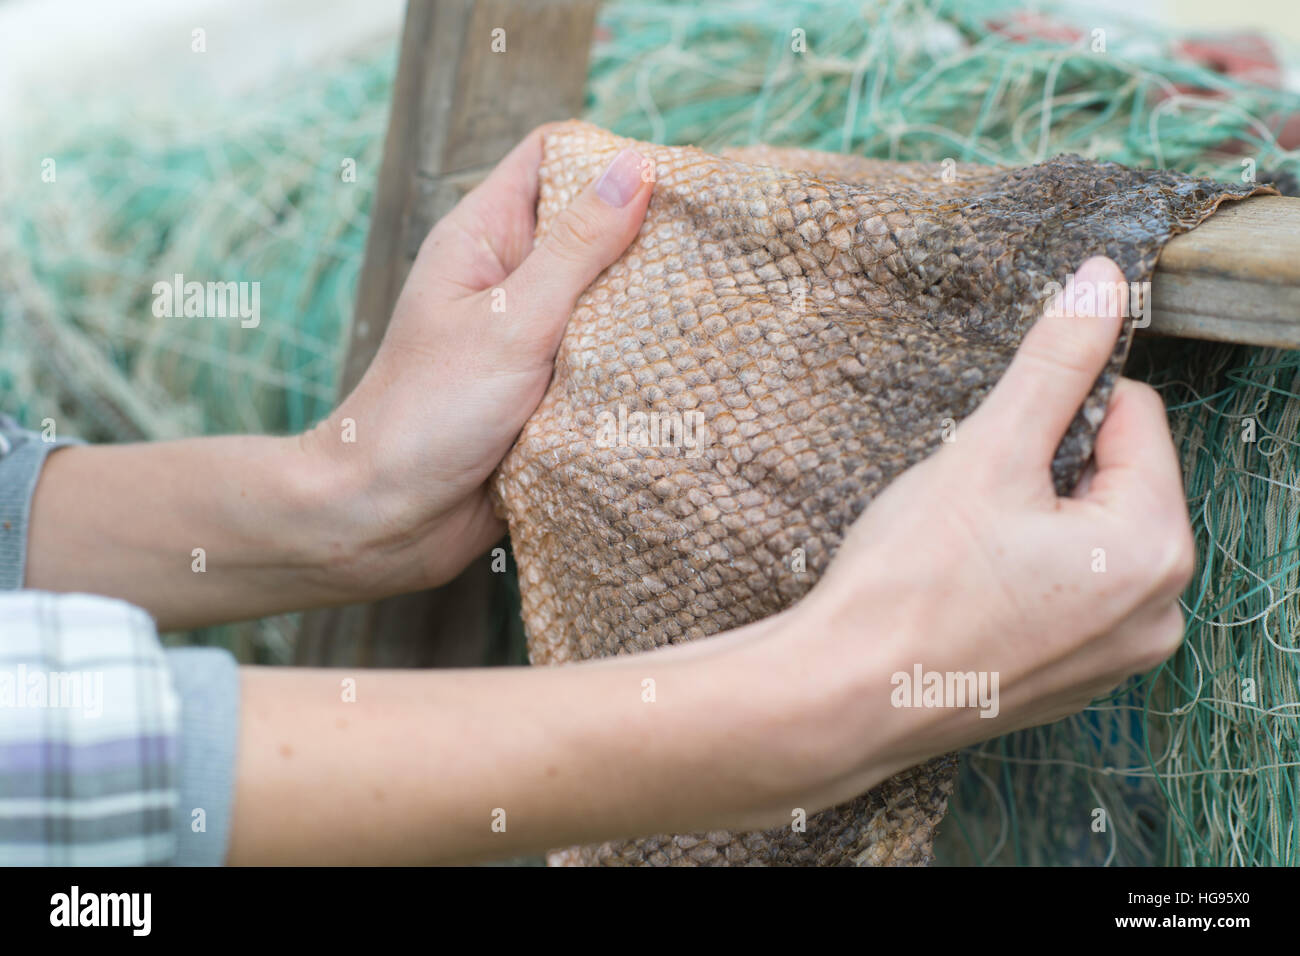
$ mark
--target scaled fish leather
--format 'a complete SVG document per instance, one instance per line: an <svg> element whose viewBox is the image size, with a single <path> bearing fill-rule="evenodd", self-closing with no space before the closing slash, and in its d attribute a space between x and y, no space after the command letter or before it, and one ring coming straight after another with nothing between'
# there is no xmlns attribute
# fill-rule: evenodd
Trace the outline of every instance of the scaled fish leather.
<svg viewBox="0 0 1300 956"><path fill-rule="evenodd" d="M1028 168L890 162L760 145L713 156L697 149L632 142L582 122L557 125L545 138L537 213L537 239L625 145L653 161L656 181L645 223L627 251L582 294L567 325L550 387L498 471L494 486L518 562L522 609L533 664L556 665L701 639L778 612L805 595L825 569L849 525L893 478L940 447L945 425L969 416L1006 368L1025 332L1040 315L1049 283L1062 283L1090 255L1109 255L1132 282L1148 281L1164 242L1204 221L1221 202L1264 190L1062 156ZM764 832L662 835L553 852L552 865L923 865L933 861L933 839L952 789L958 761L951 753L902 773L852 801L809 817L804 833L787 826ZM1057 451L1052 472L1058 492L1067 493L1080 478L1133 332L1127 321L1107 365ZM661 427L655 447L627 421L635 412L657 412L659 423L688 424L685 413L702 415L702 437ZM802 549L807 571L794 571L795 549Z"/></svg>

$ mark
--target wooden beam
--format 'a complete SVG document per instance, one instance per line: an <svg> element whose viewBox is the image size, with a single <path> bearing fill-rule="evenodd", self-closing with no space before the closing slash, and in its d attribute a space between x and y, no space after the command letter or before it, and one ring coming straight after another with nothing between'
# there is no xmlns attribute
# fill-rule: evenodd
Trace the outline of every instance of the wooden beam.
<svg viewBox="0 0 1300 956"><path fill-rule="evenodd" d="M386 139L347 354L340 383L341 395L355 387L377 350L398 295L424 236L484 174L538 123L577 116L582 107L597 0L410 0L406 13ZM304 615L295 656L298 663L385 666L447 666L484 664L501 657L503 575L493 575L485 558L442 589L366 605L316 611Z"/></svg>
<svg viewBox="0 0 1300 956"><path fill-rule="evenodd" d="M1223 204L1213 216L1195 230L1172 239L1163 250L1151 283L1152 307L1150 333L1235 343L1300 349L1300 198L1261 196Z"/></svg>
<svg viewBox="0 0 1300 956"><path fill-rule="evenodd" d="M384 152L359 288L351 340L340 387L347 393L360 379L378 347L396 299L424 236L470 188L532 128L549 120L569 118L581 111L596 2L585 0L409 0ZM493 30L505 30L506 52L492 53Z"/></svg>

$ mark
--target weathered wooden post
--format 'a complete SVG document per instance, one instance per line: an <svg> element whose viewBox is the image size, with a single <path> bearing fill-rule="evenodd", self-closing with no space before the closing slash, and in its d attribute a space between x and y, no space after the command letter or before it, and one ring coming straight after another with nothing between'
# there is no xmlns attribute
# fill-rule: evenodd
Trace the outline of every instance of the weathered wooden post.
<svg viewBox="0 0 1300 956"><path fill-rule="evenodd" d="M350 342L339 389L344 395L357 383L377 350L396 299L424 236L530 129L543 122L577 115L582 105L597 0L409 0L377 193L373 207ZM297 663L378 666L448 666L484 664L500 655L503 636L500 607L504 599L502 575L492 575L486 558L440 589L363 605L312 612L304 616L296 651Z"/></svg>

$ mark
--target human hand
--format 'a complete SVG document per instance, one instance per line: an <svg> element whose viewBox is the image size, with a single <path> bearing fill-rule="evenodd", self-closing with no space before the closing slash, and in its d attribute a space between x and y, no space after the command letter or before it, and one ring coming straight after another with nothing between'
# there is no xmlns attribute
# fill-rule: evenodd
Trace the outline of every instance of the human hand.
<svg viewBox="0 0 1300 956"><path fill-rule="evenodd" d="M539 245L533 249L539 166L546 127L539 127L522 142L428 234L405 283L379 351L363 379L335 412L303 439L325 469L347 470L355 519L353 589L360 594L398 593L446 582L506 531L490 503L486 483L548 387L558 346L577 297L631 243L643 220L653 186L642 174L642 157L627 149L560 216ZM355 442L343 442L346 418L354 421Z"/></svg>
<svg viewBox="0 0 1300 956"><path fill-rule="evenodd" d="M805 715L778 733L781 768L771 779L788 779L795 790L816 779L814 804L826 807L850 798L902 769L978 741L1073 714L1132 675L1150 670L1180 646L1184 623L1176 599L1192 575L1194 552L1179 471L1161 401L1152 388L1120 379L1096 439L1094 468L1070 498L1057 497L1049 472L1055 449L1114 347L1120 316L1075 314L1067 302L1064 316L1042 318L1027 335L1008 371L976 412L958 427L957 439L895 480L859 517L818 586L755 641L733 643L723 660L729 673L744 672L768 689L773 709ZM984 718L978 706L895 707L893 674L912 676L918 663L924 672L997 674L996 695ZM1076 275L1076 287L1124 280L1114 263L1100 258L1085 262ZM806 789L789 797L809 799Z"/></svg>

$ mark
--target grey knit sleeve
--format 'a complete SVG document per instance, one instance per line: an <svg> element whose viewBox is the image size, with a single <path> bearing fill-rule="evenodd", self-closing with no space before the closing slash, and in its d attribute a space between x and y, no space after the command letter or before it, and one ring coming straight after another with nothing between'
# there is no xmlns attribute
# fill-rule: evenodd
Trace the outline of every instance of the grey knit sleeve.
<svg viewBox="0 0 1300 956"><path fill-rule="evenodd" d="M0 591L18 589L24 586L29 519L32 499L41 470L48 455L55 449L80 442L74 439L46 440L42 435L22 429L13 419L0 414Z"/></svg>
<svg viewBox="0 0 1300 956"><path fill-rule="evenodd" d="M176 866L218 866L224 864L231 829L240 699L239 669L233 657L224 650L212 648L170 649L167 654L173 685L180 702L179 789Z"/></svg>

